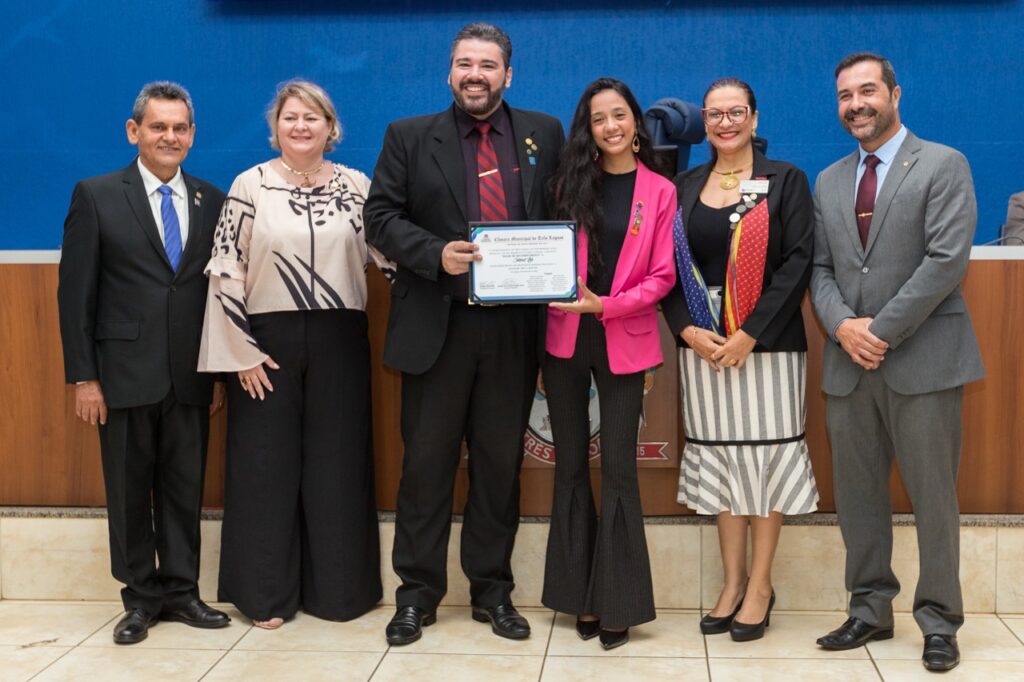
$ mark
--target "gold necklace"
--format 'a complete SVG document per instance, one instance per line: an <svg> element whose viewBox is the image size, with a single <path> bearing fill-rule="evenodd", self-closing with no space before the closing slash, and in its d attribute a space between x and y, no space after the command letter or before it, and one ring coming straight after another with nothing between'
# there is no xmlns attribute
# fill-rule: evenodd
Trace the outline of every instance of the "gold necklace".
<svg viewBox="0 0 1024 682"><path fill-rule="evenodd" d="M295 175L304 178L300 186L306 188L310 188L314 186L313 182L310 178L320 172L323 168L326 162L325 159L321 161L317 168L305 171L296 170L287 165L284 161L282 156L280 160L283 167L289 172Z"/></svg>
<svg viewBox="0 0 1024 682"><path fill-rule="evenodd" d="M740 183L739 179L736 177L736 173L740 173L748 170L745 166L731 171L720 171L716 169L712 169L712 172L723 176L719 184L720 188L724 190L731 190L736 188Z"/></svg>

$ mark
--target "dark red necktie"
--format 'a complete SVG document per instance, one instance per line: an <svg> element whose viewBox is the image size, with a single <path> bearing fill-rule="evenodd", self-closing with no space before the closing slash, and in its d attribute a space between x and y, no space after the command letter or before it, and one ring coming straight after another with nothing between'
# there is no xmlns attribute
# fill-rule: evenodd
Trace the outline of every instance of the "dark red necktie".
<svg viewBox="0 0 1024 682"><path fill-rule="evenodd" d="M479 133L479 141L477 153L477 160L481 221L508 221L508 212L506 204L502 178L498 165L495 149L489 136L492 125L486 122L477 122L476 127Z"/></svg>
<svg viewBox="0 0 1024 682"><path fill-rule="evenodd" d="M862 247L866 248L875 204L877 185L877 178L876 167L880 162L880 158L870 153L864 159L865 169L857 190L855 207L858 229Z"/></svg>

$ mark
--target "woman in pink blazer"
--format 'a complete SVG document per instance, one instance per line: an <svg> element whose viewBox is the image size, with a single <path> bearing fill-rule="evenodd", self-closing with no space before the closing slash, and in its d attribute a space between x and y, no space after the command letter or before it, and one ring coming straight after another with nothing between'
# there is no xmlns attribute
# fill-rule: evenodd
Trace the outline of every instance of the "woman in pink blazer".
<svg viewBox="0 0 1024 682"><path fill-rule="evenodd" d="M602 647L610 649L628 642L628 627L655 619L653 593L636 470L636 441L643 401L644 370L663 362L655 306L675 284L672 225L677 203L674 185L648 168L653 158L653 146L643 127L641 110L628 87L619 81L602 77L587 87L577 107L555 179L553 217L575 220L581 227L577 235L580 293L576 303L550 305L543 372L555 446L556 476L542 602L550 608L577 616L577 633L585 640L599 635ZM589 407L592 374L597 386L600 401L602 494L600 521L595 508L588 467L590 436Z"/></svg>

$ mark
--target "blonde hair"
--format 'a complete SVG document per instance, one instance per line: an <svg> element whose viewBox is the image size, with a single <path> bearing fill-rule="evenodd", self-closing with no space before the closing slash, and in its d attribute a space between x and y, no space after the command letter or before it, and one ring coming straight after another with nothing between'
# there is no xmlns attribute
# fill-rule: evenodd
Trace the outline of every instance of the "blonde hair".
<svg viewBox="0 0 1024 682"><path fill-rule="evenodd" d="M268 107L266 116L271 132L269 140L273 149L280 150L277 127L278 119L285 102L292 97L296 98L311 108L319 110L325 118L329 128L329 133L324 148L325 152L333 151L336 142L341 140L342 132L335 107L327 93L318 85L310 81L299 79L292 79L279 85L274 99Z"/></svg>

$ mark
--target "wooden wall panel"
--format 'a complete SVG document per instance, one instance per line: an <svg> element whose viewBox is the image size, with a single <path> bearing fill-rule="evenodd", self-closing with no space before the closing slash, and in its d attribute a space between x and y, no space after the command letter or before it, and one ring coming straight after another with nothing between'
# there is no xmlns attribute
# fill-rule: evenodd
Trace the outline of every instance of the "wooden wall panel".
<svg viewBox="0 0 1024 682"><path fill-rule="evenodd" d="M73 389L64 385L56 306L57 265L0 265L0 477L0 505L103 506L104 500L96 431L74 417ZM1024 409L1017 396L1024 385L1024 360L1020 351L1024 338L1024 261L972 261L964 288L988 370L987 380L966 387L964 405L964 443L959 490L962 513L1024 513ZM373 363L373 431L379 508L393 510L403 454L399 428L400 376L380 364L390 295L385 280L370 270L370 335ZM833 511L830 452L824 421L825 400L820 391L822 331L805 301L804 312L809 334L807 438L821 494L820 511ZM688 514L675 500L678 470L643 467L640 473L645 514ZM213 418L204 504L215 508L223 504L224 412ZM552 468L530 467L523 470L523 514L542 515L550 512ZM892 482L895 511L909 511L909 504L895 473ZM460 469L454 510L461 510L465 500L466 472Z"/></svg>

